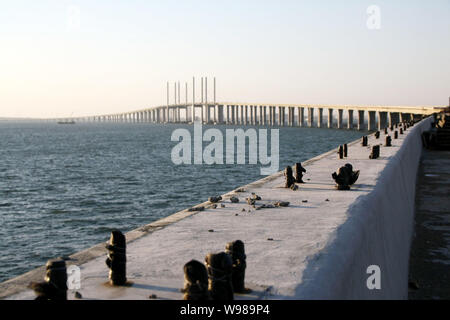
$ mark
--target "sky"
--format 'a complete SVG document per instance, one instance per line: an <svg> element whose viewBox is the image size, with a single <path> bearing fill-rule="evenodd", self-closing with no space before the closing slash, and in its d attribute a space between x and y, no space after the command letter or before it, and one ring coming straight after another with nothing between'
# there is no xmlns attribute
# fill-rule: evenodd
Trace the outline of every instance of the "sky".
<svg viewBox="0 0 450 320"><path fill-rule="evenodd" d="M332 1L266 0L187 0L142 1L134 0L71 0L0 0L0 117L61 117L93 115L128 111L166 104L166 82L170 82L170 99L173 104L173 82L180 81L183 89L181 98L184 102L184 83L189 82L189 101L192 101L192 77L196 77L196 101L200 99L200 77L209 77L208 97L212 97L212 78L217 77L217 101L264 103L369 105L449 105L450 88L450 0Z"/></svg>

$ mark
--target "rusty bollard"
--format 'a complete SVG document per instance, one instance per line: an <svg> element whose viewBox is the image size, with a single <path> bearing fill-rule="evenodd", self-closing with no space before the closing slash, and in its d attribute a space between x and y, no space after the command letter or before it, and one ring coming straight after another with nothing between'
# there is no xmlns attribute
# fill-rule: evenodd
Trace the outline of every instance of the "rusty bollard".
<svg viewBox="0 0 450 320"><path fill-rule="evenodd" d="M350 190L350 186L354 184L357 180L359 176L360 171L353 171L353 168L351 164L348 163L344 166L339 168L338 171L333 173L332 177L336 183L336 188L339 190Z"/></svg>
<svg viewBox="0 0 450 320"><path fill-rule="evenodd" d="M244 243L240 240L235 240L237 241L227 243L225 252L231 256L233 264L232 267L232 281L233 289L235 293L247 293L252 291L246 288L245 287L245 281L246 259Z"/></svg>
<svg viewBox="0 0 450 320"><path fill-rule="evenodd" d="M224 252L221 252L216 254L208 254L205 259L205 262L208 273L208 282L209 284L208 289L213 300L223 301L230 300L234 300L234 297L232 281L232 266L233 264L232 259L229 255Z"/></svg>
<svg viewBox="0 0 450 320"><path fill-rule="evenodd" d="M285 178L285 188L290 188L294 190L296 189L295 180L293 175L292 168L289 166L288 165L285 169L285 174L284 172Z"/></svg>
<svg viewBox="0 0 450 320"><path fill-rule="evenodd" d="M378 145L376 145L372 147L372 151L369 157L371 159L375 159L379 158L380 154L380 146Z"/></svg>
<svg viewBox="0 0 450 320"><path fill-rule="evenodd" d="M385 146L388 147L392 146L392 140L391 136L386 136Z"/></svg>
<svg viewBox="0 0 450 320"><path fill-rule="evenodd" d="M181 291L184 293L183 300L200 301L211 300L211 298L208 289L208 273L205 265L196 260L192 260L184 265L184 287Z"/></svg>
<svg viewBox="0 0 450 320"><path fill-rule="evenodd" d="M64 260L53 259L55 260L49 260L46 265L46 274L43 282L37 283L33 282L29 285L34 291L37 296L34 300L67 300L67 275L66 264Z"/></svg>
<svg viewBox="0 0 450 320"><path fill-rule="evenodd" d="M349 156L348 155L348 148L347 144L344 144L343 148L344 156L345 157Z"/></svg>
<svg viewBox="0 0 450 320"><path fill-rule="evenodd" d="M109 244L105 245L108 251L108 256L106 260L106 264L110 270L109 275L110 283L111 285L120 286L125 285L127 281L126 274L126 241L125 237L121 231L117 230L112 231Z"/></svg>
<svg viewBox="0 0 450 320"><path fill-rule="evenodd" d="M343 151L343 147L344 146L340 145L338 150L339 158L339 159L343 159L344 149Z"/></svg>
<svg viewBox="0 0 450 320"><path fill-rule="evenodd" d="M295 166L295 182L300 183L304 183L303 179L302 181L303 173L306 173L306 169L302 167L301 163L296 163Z"/></svg>
<svg viewBox="0 0 450 320"><path fill-rule="evenodd" d="M362 146L365 147L368 145L368 138L367 136L363 136L362 139Z"/></svg>
<svg viewBox="0 0 450 320"><path fill-rule="evenodd" d="M377 131L375 134L375 138L378 139L380 138L380 131Z"/></svg>

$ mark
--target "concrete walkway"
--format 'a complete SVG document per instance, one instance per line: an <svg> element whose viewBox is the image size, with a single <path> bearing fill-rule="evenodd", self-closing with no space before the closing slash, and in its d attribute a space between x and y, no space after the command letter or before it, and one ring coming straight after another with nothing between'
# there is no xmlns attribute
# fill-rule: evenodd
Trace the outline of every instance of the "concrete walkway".
<svg viewBox="0 0 450 320"><path fill-rule="evenodd" d="M311 261L319 261L324 248L335 239L337 230L349 219L348 208L374 190L381 173L389 162L397 153L411 130L404 134L392 142L392 147L381 148L381 157L376 160L369 160L370 145L383 144L385 137L384 132L378 141L372 134L369 138L369 147L362 147L359 141L349 145L347 158L339 160L335 150L303 163L308 172L304 178L306 184L300 185L298 192L283 188L284 180L282 172L245 186L243 192L233 191L223 196L224 207L211 208L211 203L204 211L197 213L183 211L164 219L127 233L127 279L134 284L128 287L111 287L106 284L108 280L108 270L105 264L106 252L103 244L72 256L68 264L77 264L81 269L81 293L84 299L148 299L151 294L160 299L182 299L179 289L183 286L183 265L193 258L203 262L207 253L223 251L227 242L239 239L245 242L247 258L246 285L254 291L250 295L236 296L237 299L298 299L298 290L306 282L315 281L305 277L305 271ZM6 299L33 299L35 294L24 286L31 280L42 280L45 271L41 268L0 285L0 291ZM350 191L337 191L331 174L346 163L351 163L355 170L362 170L359 179ZM262 197L262 201L257 201L257 205L274 203L281 200L290 202L289 207L272 208L256 210L244 201L253 192ZM365 267L354 271L358 275L362 275L361 285L365 286ZM347 251L362 244L358 243L347 243ZM240 203L230 203L230 196L238 196ZM69 299L74 299L74 292L69 292Z"/></svg>
<svg viewBox="0 0 450 320"><path fill-rule="evenodd" d="M413 300L420 299L450 299L450 151L436 151L424 150L418 176L416 196L415 236L412 244L410 262L410 282L409 299Z"/></svg>

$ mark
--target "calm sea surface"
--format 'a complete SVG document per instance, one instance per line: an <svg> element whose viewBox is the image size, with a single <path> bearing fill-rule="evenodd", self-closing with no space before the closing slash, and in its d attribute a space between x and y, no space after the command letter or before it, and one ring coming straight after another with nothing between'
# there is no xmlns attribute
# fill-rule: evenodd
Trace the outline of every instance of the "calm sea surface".
<svg viewBox="0 0 450 320"><path fill-rule="evenodd" d="M183 125L126 124L89 124L61 125L45 123L20 123L0 122L0 282L16 276L46 263L48 259L71 254L107 240L111 230L117 228L125 232L159 219L206 200L210 196L225 193L235 188L261 178L259 165L174 165L171 160L171 150L177 143L171 141L171 134L177 128L185 128L193 132L193 126ZM281 128L280 133L280 170L298 161L303 161L361 137L365 132L329 129L303 128ZM214 126L223 132L228 127Z"/></svg>

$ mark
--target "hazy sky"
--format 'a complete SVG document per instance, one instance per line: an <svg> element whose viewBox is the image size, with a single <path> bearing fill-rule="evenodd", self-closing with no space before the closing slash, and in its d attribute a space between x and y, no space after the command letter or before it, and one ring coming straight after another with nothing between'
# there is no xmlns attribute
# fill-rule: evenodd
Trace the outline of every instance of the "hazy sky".
<svg viewBox="0 0 450 320"><path fill-rule="evenodd" d="M217 100L222 101L281 103L396 105L447 105L450 92L450 0L414 1L311 1L287 0L271 1L253 0L204 1L190 0L126 1L0 0L0 117L21 116L42 117L90 115L132 110L166 103L166 82L189 81L190 94L192 77L213 76L217 76ZM376 15L366 13L371 4L380 8L380 29L369 29L367 21L373 28Z"/></svg>

